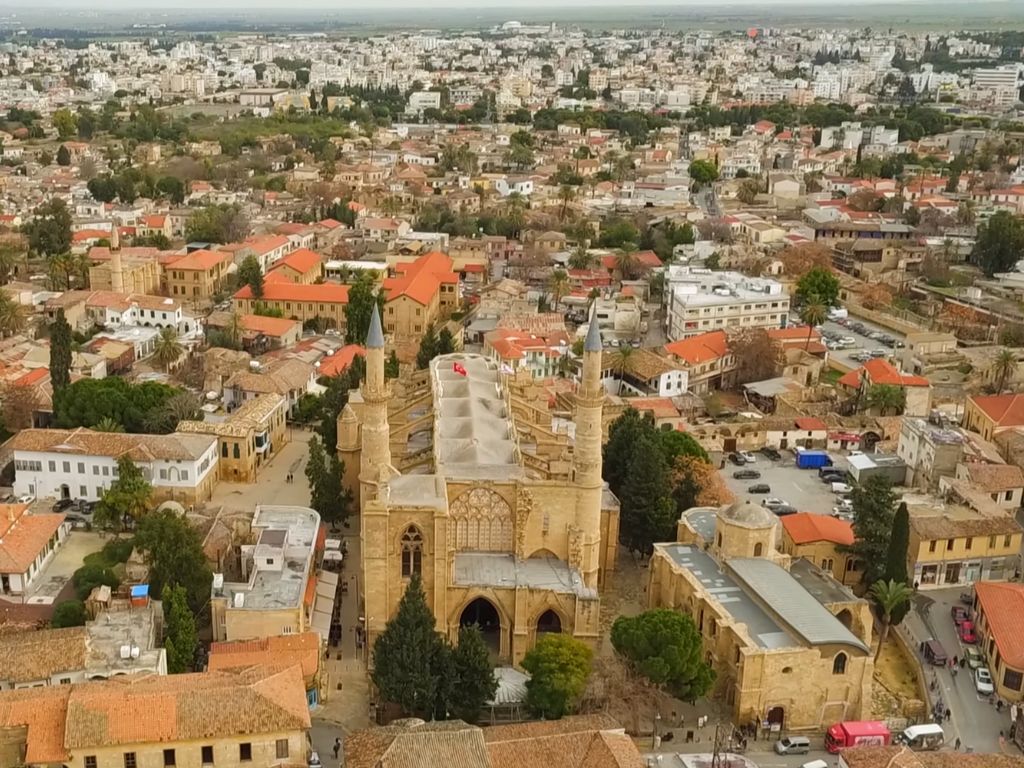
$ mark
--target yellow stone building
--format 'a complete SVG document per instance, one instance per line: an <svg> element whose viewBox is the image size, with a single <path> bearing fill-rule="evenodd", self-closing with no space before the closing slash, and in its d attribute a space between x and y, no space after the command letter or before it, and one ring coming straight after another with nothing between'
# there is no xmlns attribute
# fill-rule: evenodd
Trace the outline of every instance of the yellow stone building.
<svg viewBox="0 0 1024 768"><path fill-rule="evenodd" d="M439 630L455 640L461 625L477 622L502 661L518 663L543 631L562 631L591 642L599 636L599 589L614 568L618 533L618 501L605 487L601 474L602 413L604 394L600 379L601 340L595 323L585 343L583 381L576 396L575 445L534 418L535 410L518 396L515 382L503 375L496 364L479 355L458 353L435 358L428 369L398 383L384 381L384 338L379 315L375 311L366 343L367 378L338 419L338 448L347 468L346 482L360 498L363 571L359 586L369 648L392 616L411 576L420 575Z"/></svg>
<svg viewBox="0 0 1024 768"><path fill-rule="evenodd" d="M762 734L823 729L838 721L870 717L873 659L870 650L872 623L869 605L804 558L796 560L778 551L779 521L760 505L745 501L719 508L695 508L684 513L678 527L678 542L656 544L649 566L648 608L666 607L683 611L693 618L702 637L706 659L717 672L714 693L728 704L736 724L756 724Z"/></svg>

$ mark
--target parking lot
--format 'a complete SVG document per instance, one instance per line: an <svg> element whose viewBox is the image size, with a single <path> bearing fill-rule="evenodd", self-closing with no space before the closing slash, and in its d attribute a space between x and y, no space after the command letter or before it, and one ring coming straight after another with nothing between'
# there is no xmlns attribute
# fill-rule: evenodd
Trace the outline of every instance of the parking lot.
<svg viewBox="0 0 1024 768"><path fill-rule="evenodd" d="M780 460L774 461L759 452L754 452L755 462L739 467L727 460L722 472L727 486L738 499L748 499L761 503L766 496L782 499L798 511L831 514L839 498L831 492L830 487L820 480L817 469L800 469L796 467L794 453L783 449ZM733 472L748 469L760 472L760 478L746 480L733 478ZM848 467L845 457L836 452L830 452L835 467L844 470ZM771 492L752 494L747 491L750 486L762 483L770 486Z"/></svg>
<svg viewBox="0 0 1024 768"><path fill-rule="evenodd" d="M888 346L874 339L869 338L866 334L873 332L886 334L902 344L905 337L897 332L864 321L859 318L850 317L846 326L833 321L827 321L821 325L822 334L829 333L854 339L854 345L844 349L831 349L829 353L831 357L838 360L844 364L854 368L860 367L863 363L854 358L860 353L867 353L873 350L884 350L887 360L900 353L898 348ZM859 323L865 328L863 333L848 326L854 323Z"/></svg>

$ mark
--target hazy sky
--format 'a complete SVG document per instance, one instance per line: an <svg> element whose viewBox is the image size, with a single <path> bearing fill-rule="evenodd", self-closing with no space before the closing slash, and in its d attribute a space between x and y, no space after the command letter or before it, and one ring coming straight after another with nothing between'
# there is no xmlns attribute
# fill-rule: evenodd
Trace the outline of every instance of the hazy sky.
<svg viewBox="0 0 1024 768"><path fill-rule="evenodd" d="M341 14L363 15L377 10L428 9L433 7L464 8L468 11L494 12L498 10L508 10L511 19L515 17L515 9L521 7L537 8L594 7L649 6L672 7L680 9L731 6L768 9L772 7L818 7L832 5L850 8L850 0L553 0L475 0L375 0L368 4L350 4L333 0L290 0L285 6L278 0L218 0L212 3L207 0L166 0L157 7L135 0L107 0L99 6L92 0L38 0L29 5L22 0L4 4L8 12L44 8L81 10L87 8L96 12L144 9L140 14L139 22L160 16L162 12L182 8L201 8L213 13L226 8L252 8L286 11L290 8L328 10ZM885 5L893 8L935 5L935 0L857 0L857 5ZM1004 5L1011 9L1017 5L1011 0L979 0L987 5Z"/></svg>

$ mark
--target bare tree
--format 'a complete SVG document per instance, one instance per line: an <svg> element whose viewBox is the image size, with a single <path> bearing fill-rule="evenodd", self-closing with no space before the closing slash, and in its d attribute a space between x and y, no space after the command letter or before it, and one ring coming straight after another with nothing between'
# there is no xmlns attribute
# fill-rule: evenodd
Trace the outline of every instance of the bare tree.
<svg viewBox="0 0 1024 768"><path fill-rule="evenodd" d="M8 432L14 432L32 427L33 423L33 414L39 406L40 402L36 389L31 386L10 384L4 387L2 394L2 411L3 425Z"/></svg>
<svg viewBox="0 0 1024 768"><path fill-rule="evenodd" d="M633 670L617 656L599 656L594 659L590 676L580 704L580 711L584 713L607 712L618 718L630 717L630 734L640 735L642 719L652 718L655 713L669 712L673 701L670 695Z"/></svg>

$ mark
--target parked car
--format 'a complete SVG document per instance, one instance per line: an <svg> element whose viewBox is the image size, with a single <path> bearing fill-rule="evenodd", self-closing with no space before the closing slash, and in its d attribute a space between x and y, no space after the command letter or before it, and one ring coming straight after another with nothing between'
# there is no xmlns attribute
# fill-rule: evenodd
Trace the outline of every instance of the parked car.
<svg viewBox="0 0 1024 768"><path fill-rule="evenodd" d="M32 504L35 500L35 495L25 494L27 495L22 495L17 498L17 503L22 504Z"/></svg>
<svg viewBox="0 0 1024 768"><path fill-rule="evenodd" d="M842 482L832 482L831 485L831 492L834 494L847 494L852 492L852 486Z"/></svg>
<svg viewBox="0 0 1024 768"><path fill-rule="evenodd" d="M786 506L787 502L782 499L773 497L769 497L762 500L762 506L770 510L776 507L782 506Z"/></svg>
<svg viewBox="0 0 1024 768"><path fill-rule="evenodd" d="M70 499L60 499L53 505L52 512L61 512L73 506L74 501Z"/></svg>
<svg viewBox="0 0 1024 768"><path fill-rule="evenodd" d="M870 353L866 352L858 352L851 355L851 359L857 362L866 362L873 358Z"/></svg>
<svg viewBox="0 0 1024 768"><path fill-rule="evenodd" d="M748 487L748 493L754 494L769 493L771 492L771 488L768 484L760 483L759 484L755 484Z"/></svg>
<svg viewBox="0 0 1024 768"><path fill-rule="evenodd" d="M960 623L958 630L960 641L966 644L973 645L977 640L973 622L969 620L966 620Z"/></svg>
<svg viewBox="0 0 1024 768"><path fill-rule="evenodd" d="M983 667L975 669L974 679L976 691L980 694L985 695L991 695L994 691L994 687L992 678L987 668Z"/></svg>
<svg viewBox="0 0 1024 768"><path fill-rule="evenodd" d="M773 507L770 511L778 517L794 514L796 514L798 510L794 507L788 504Z"/></svg>
<svg viewBox="0 0 1024 768"><path fill-rule="evenodd" d="M879 358L887 356L889 354L887 350L883 348L875 348L870 351L870 358Z"/></svg>
<svg viewBox="0 0 1024 768"><path fill-rule="evenodd" d="M733 478L745 480L754 479L760 479L760 471L748 469L738 470L733 473Z"/></svg>
<svg viewBox="0 0 1024 768"><path fill-rule="evenodd" d="M958 605L954 605L951 609L951 615L956 625L958 626L963 622L969 619L969 615L968 611L965 607Z"/></svg>
<svg viewBox="0 0 1024 768"><path fill-rule="evenodd" d="M311 751L309 755L308 762L308 768L322 768L321 760L317 751Z"/></svg>
<svg viewBox="0 0 1024 768"><path fill-rule="evenodd" d="M961 602L968 606L972 605L974 601L974 597L973 592L969 590L961 593L959 597Z"/></svg>
<svg viewBox="0 0 1024 768"><path fill-rule="evenodd" d="M845 472L834 467L830 467L824 472L820 473L819 479L826 484L837 482L843 482L846 480L847 476Z"/></svg>
<svg viewBox="0 0 1024 768"><path fill-rule="evenodd" d="M76 511L72 510L65 515L65 520L70 523L73 529L90 531L92 527L92 518Z"/></svg>
<svg viewBox="0 0 1024 768"><path fill-rule="evenodd" d="M746 462L742 455L738 453L731 453L729 456L729 461L738 466L743 466Z"/></svg>
<svg viewBox="0 0 1024 768"><path fill-rule="evenodd" d="M841 511L846 512L853 512L853 505L852 500L846 498L842 498L837 501L837 506Z"/></svg>
<svg viewBox="0 0 1024 768"><path fill-rule="evenodd" d="M755 455L751 452L743 451L738 453L743 458L746 463L755 463L756 459Z"/></svg>
<svg viewBox="0 0 1024 768"><path fill-rule="evenodd" d="M964 657L969 668L973 669L977 669L983 666L985 662L981 653L976 646L971 645L965 648Z"/></svg>
<svg viewBox="0 0 1024 768"><path fill-rule="evenodd" d="M781 453L777 450L773 448L769 447L761 448L761 453L769 459L774 461L781 460Z"/></svg>

